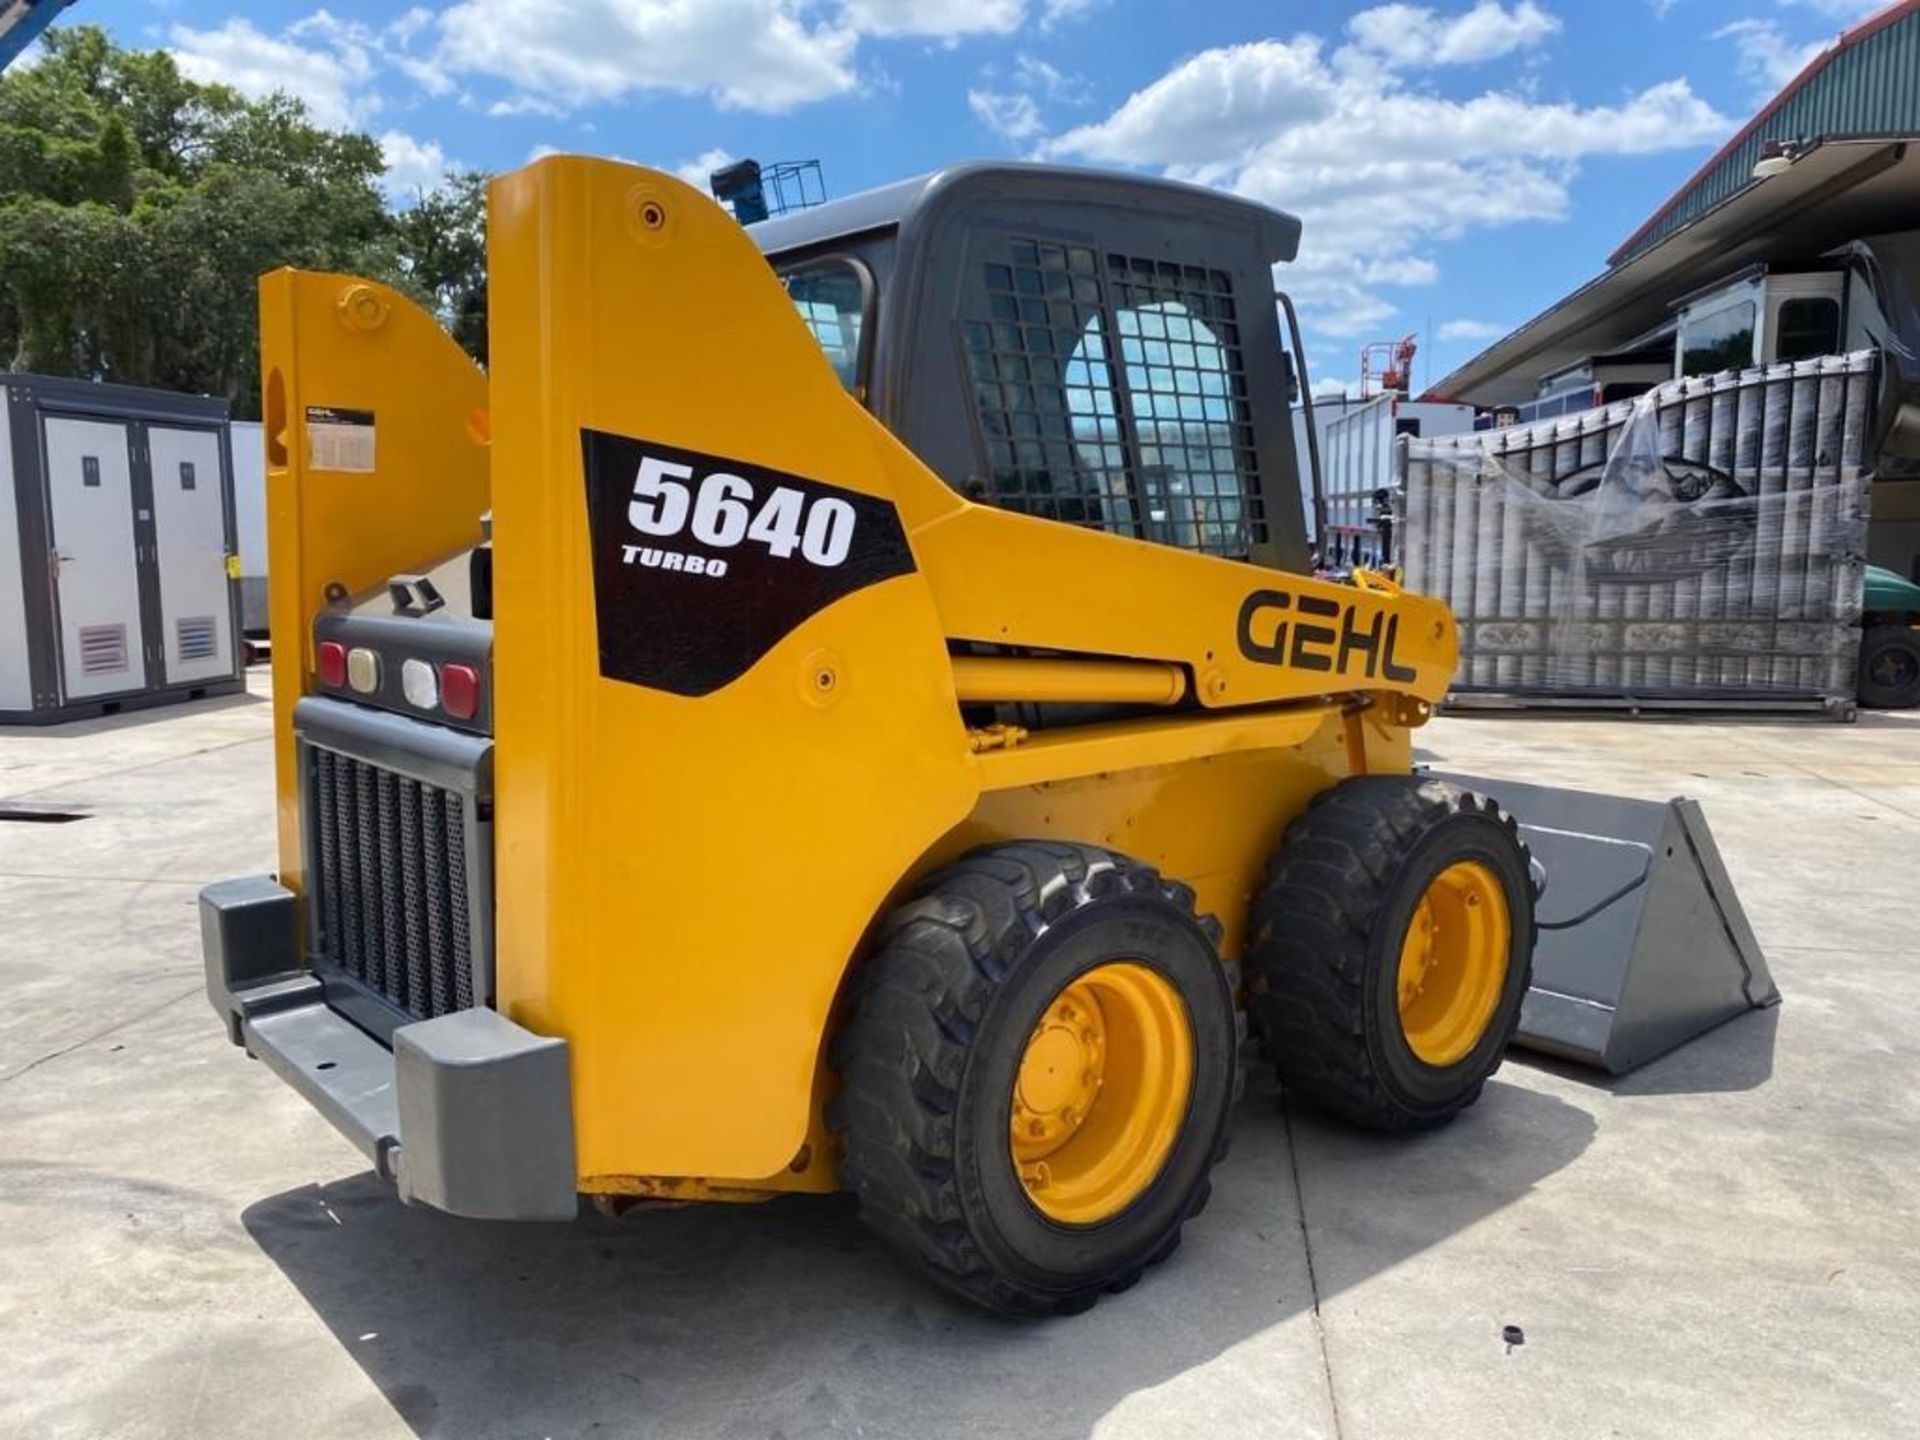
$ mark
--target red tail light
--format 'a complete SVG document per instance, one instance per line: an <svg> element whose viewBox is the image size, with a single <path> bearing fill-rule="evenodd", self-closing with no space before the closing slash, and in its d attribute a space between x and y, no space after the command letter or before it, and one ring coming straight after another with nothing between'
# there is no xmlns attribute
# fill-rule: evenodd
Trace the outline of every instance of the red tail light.
<svg viewBox="0 0 1920 1440"><path fill-rule="evenodd" d="M320 680L328 687L342 687L346 682L346 646L336 641L322 641L317 648L317 668Z"/></svg>
<svg viewBox="0 0 1920 1440"><path fill-rule="evenodd" d="M475 668L462 664L446 664L440 668L441 703L446 713L454 719L471 720L477 712L479 697L479 676Z"/></svg>

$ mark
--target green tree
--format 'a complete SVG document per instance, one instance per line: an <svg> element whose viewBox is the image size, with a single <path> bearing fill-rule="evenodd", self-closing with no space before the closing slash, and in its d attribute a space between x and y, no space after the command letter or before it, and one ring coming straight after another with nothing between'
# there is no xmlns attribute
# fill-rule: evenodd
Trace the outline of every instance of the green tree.
<svg viewBox="0 0 1920 1440"><path fill-rule="evenodd" d="M483 365L487 358L486 175L478 171L451 172L440 187L419 197L414 205L396 215L393 220L398 259L405 285L428 303L456 341Z"/></svg>
<svg viewBox="0 0 1920 1440"><path fill-rule="evenodd" d="M0 367L226 395L241 416L258 413L256 280L281 264L358 273L395 284L434 307L461 343L481 358L485 347L484 176L458 174L398 215L387 209L379 184L385 164L378 143L366 135L314 126L300 101L283 94L252 101L226 87L189 81L166 53L123 50L95 26L48 31L39 64L0 76Z"/></svg>

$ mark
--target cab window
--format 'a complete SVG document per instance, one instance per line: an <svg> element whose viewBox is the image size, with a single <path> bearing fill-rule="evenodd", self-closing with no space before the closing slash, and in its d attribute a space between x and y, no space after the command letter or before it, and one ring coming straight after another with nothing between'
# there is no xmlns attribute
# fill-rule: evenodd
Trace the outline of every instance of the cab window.
<svg viewBox="0 0 1920 1440"><path fill-rule="evenodd" d="M863 273L848 261L825 261L788 271L781 275L786 291L846 389L853 393L859 384L860 343L866 319L865 309L868 290Z"/></svg>
<svg viewBox="0 0 1920 1440"><path fill-rule="evenodd" d="M1011 235L985 259L974 312L961 326L985 453L974 494L1007 509L1207 553L1244 558L1265 535L1232 277L1220 270Z"/></svg>

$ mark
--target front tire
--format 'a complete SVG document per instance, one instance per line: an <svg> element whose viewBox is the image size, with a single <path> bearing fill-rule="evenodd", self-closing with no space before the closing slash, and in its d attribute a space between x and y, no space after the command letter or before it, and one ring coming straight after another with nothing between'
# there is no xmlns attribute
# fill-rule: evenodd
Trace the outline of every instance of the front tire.
<svg viewBox="0 0 1920 1440"><path fill-rule="evenodd" d="M870 1227L949 1289L998 1312L1026 1316L1075 1312L1128 1285L1177 1246L1182 1225L1206 1203L1209 1171L1225 1151L1229 1112L1239 1083L1237 1025L1229 977L1216 949L1217 927L1194 916L1192 892L1137 862L1087 845L1033 842L981 850L933 876L882 925L880 947L856 977L852 1011L830 1050L841 1085L827 1117L844 1145L840 1174Z"/></svg>
<svg viewBox="0 0 1920 1440"><path fill-rule="evenodd" d="M1531 861L1514 821L1492 801L1440 781L1413 776L1361 776L1328 787L1289 827L1253 904L1246 960L1249 1008L1255 1032L1286 1088L1336 1116L1375 1130L1403 1130L1441 1124L1474 1102L1511 1041L1528 984L1535 933Z"/></svg>

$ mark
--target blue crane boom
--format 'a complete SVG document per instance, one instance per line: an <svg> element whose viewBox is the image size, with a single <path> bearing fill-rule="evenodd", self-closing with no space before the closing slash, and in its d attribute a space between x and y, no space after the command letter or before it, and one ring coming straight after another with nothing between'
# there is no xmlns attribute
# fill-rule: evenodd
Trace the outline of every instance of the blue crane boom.
<svg viewBox="0 0 1920 1440"><path fill-rule="evenodd" d="M0 71L6 69L17 57L73 0L0 0Z"/></svg>

